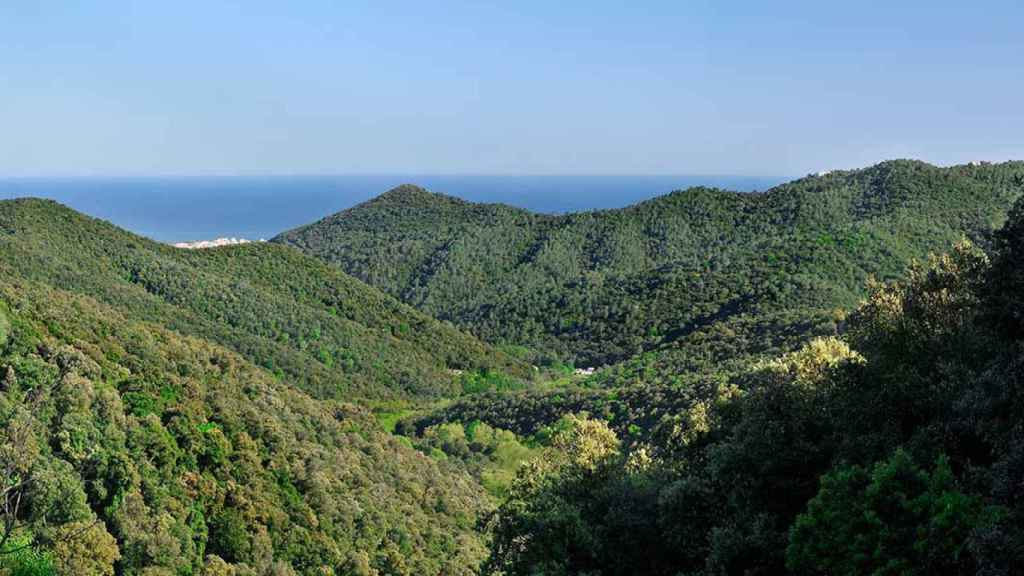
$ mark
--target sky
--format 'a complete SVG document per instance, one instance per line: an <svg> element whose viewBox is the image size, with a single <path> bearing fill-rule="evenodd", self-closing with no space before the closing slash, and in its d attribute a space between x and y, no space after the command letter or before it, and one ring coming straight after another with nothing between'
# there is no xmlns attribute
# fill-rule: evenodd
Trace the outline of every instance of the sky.
<svg viewBox="0 0 1024 576"><path fill-rule="evenodd" d="M0 176L90 176L423 173L452 174L687 174L798 175L825 169L859 167L892 158L917 158L938 164L1024 158L1024 2L1014 1L787 2L669 1L344 1L177 0L173 2L82 0L3 0L0 4Z"/></svg>

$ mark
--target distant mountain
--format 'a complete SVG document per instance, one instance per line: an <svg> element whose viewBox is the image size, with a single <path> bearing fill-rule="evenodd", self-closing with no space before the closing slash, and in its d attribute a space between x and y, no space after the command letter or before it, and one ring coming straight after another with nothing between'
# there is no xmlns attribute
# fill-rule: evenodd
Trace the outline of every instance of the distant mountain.
<svg viewBox="0 0 1024 576"><path fill-rule="evenodd" d="M490 342L519 344L586 367L632 360L604 377L631 379L645 374L657 379L720 364L744 365L751 357L791 348L811 334L834 332L843 317L837 309L852 307L860 298L869 275L884 279L900 276L909 261L943 249L964 234L980 239L1001 223L1012 202L1024 192L1024 162L942 168L903 159L853 171L835 171L790 182L763 193L738 193L702 188L680 191L623 209L551 216L495 204L474 204L411 186L401 186L365 203L274 238L273 242L290 245L323 259L437 318L448 320Z"/></svg>
<svg viewBox="0 0 1024 576"><path fill-rule="evenodd" d="M409 307L318 260L277 244L253 243L202 250L184 250L153 242L73 211L52 201L27 200L0 201L0 270L11 279L21 278L96 299L134 320L155 323L186 335L207 339L232 350L319 398L369 398L434 397L459 392L455 371L494 371L522 377L530 376L529 366Z"/></svg>

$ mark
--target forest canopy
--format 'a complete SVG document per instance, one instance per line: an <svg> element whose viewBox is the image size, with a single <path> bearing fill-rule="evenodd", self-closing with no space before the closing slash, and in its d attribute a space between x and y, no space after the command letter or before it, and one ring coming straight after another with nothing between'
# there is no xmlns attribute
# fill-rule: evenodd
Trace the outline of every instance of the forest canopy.
<svg viewBox="0 0 1024 576"><path fill-rule="evenodd" d="M192 251L163 246L45 200L0 201L0 576L87 574L126 576L448 575L1015 574L1024 544L1024 163L940 168L908 160L797 180L759 195L693 188L619 210L552 216L496 205L475 205L408 186L270 242Z"/></svg>

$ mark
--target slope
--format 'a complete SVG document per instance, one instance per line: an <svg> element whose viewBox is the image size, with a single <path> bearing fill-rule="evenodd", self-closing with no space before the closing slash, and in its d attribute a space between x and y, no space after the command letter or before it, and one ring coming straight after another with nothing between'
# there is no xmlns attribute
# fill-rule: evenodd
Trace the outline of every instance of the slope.
<svg viewBox="0 0 1024 576"><path fill-rule="evenodd" d="M103 303L92 297L24 280L6 259L0 261L0 480L4 505L0 510L0 572L19 574L232 574L236 576L363 573L414 574L472 574L485 549L473 525L490 506L486 496L470 477L427 457L382 431L362 407L334 400L315 399L225 347L130 317L137 311Z"/></svg>
<svg viewBox="0 0 1024 576"><path fill-rule="evenodd" d="M97 299L132 320L151 323L223 345L319 398L376 398L435 397L458 393L457 371L502 372L525 378L530 372L528 366L443 323L434 320L319 261L282 246L263 243L195 251L181 250L153 242L49 201L28 199L0 202L0 259L8 274Z"/></svg>
<svg viewBox="0 0 1024 576"><path fill-rule="evenodd" d="M645 372L668 374L705 369L727 360L741 366L752 357L790 349L809 334L834 332L842 317L833 310L854 306L868 277L896 278L910 260L947 246L964 233L979 238L1000 223L1012 201L1024 191L1024 163L941 168L914 161L890 161L869 168L800 179L758 195L700 188L677 192L624 209L547 216L505 206L473 204L405 185L366 203L274 238L328 261L433 316L450 321L491 342L520 344L584 366L608 365L635 358L611 378L625 381Z"/></svg>

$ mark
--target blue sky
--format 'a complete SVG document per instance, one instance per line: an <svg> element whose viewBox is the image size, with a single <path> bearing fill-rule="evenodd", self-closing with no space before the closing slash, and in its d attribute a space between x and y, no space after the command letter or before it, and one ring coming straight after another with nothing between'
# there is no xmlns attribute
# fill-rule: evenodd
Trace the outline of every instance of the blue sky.
<svg viewBox="0 0 1024 576"><path fill-rule="evenodd" d="M0 176L325 173L701 174L794 175L834 167L855 167L894 157L914 157L941 164L1024 157L1024 2L1001 2L703 2L558 2L216 1L3 0L0 4Z"/></svg>

